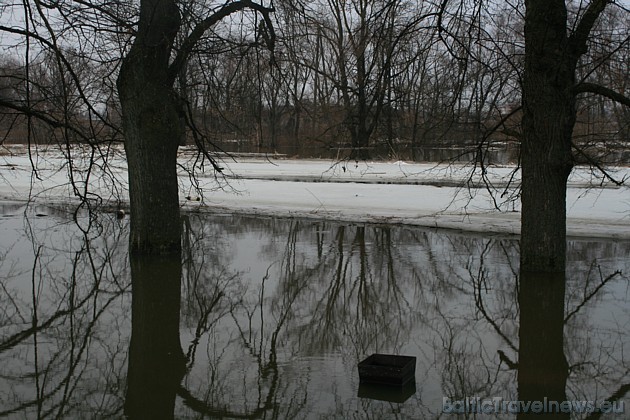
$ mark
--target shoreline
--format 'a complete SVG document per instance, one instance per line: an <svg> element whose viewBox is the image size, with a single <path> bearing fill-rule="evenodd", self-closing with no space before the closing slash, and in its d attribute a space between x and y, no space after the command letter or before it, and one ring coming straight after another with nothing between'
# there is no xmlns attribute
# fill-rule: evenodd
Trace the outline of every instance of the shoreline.
<svg viewBox="0 0 630 420"><path fill-rule="evenodd" d="M470 165L402 162L333 162L329 160L297 159L247 159L227 165L224 177L199 167L191 156L182 154L177 162L183 167L195 170L198 191L186 171L180 168L179 175L180 206L182 211L239 214L270 217L297 218L346 222L405 225L486 234L516 236L520 234L520 202L518 198L520 175L514 166L489 166L485 181ZM617 186L585 168L576 168L571 175L567 190L567 237L630 240L630 186ZM28 202L76 206L79 202L69 182L65 156L56 150L36 155L39 179L34 175L28 155L0 156L0 200L10 202ZM114 153L99 161L90 174L89 192L102 201L103 209L128 208L128 192L126 162L120 154ZM85 188L85 155L78 154L73 162L79 189ZM611 168L620 179L630 179L630 167Z"/></svg>

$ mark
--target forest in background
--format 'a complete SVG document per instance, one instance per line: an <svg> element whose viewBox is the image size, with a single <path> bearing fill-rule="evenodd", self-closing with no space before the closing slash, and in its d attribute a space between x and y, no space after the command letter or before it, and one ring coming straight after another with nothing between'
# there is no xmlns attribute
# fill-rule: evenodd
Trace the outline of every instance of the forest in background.
<svg viewBox="0 0 630 420"><path fill-rule="evenodd" d="M180 123L187 127L180 144L203 144L209 149L237 152L277 153L293 157L330 157L334 158L432 160L426 149L453 148L470 158L486 160L490 151L507 150L510 160L517 161L521 130L521 81L524 54L523 7L517 2L456 2L443 9L431 2L368 0L322 0L306 3L276 2L272 35L257 14L244 14L221 21L203 35L177 77L176 88L181 109ZM12 107L0 106L0 140L3 144L24 143L122 142L120 106L115 85L120 63L130 41L135 9L129 5L128 15L120 11L126 4L118 2L115 21L94 27L98 38L86 33L86 22L81 22L82 33L59 33L58 40L65 62L51 50L30 50L28 67L23 59L26 43L2 41L8 48L0 57L0 105L10 103ZM576 162L628 163L627 145L630 138L630 109L601 95L582 93L573 136ZM581 59L576 73L580 82L596 82L624 95L629 91L630 43L630 16L619 7L608 7L594 28L588 51ZM180 6L191 16L203 13L204 6L190 0ZM568 2L572 20L576 21L582 12L578 2ZM66 15L48 16L52 19L66 19L80 15L69 8ZM30 114L15 109L21 103ZM273 42L273 48L258 48ZM82 19L90 19L83 10Z"/></svg>

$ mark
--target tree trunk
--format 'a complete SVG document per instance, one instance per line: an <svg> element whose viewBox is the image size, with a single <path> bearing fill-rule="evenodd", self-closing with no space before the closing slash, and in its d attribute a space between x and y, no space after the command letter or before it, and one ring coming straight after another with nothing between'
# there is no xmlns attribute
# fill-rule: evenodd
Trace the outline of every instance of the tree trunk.
<svg viewBox="0 0 630 420"><path fill-rule="evenodd" d="M367 82L365 48L364 44L366 35L362 35L360 41L361 46L356 56L357 58L356 68L357 76L357 92L356 117L353 122L352 133L352 149L351 159L366 160L370 159L369 144L369 138L371 134L368 129L369 120L368 122L369 115L367 91L368 87Z"/></svg>
<svg viewBox="0 0 630 420"><path fill-rule="evenodd" d="M350 157L352 159L364 161L365 160L369 160L371 158L369 148L369 134L365 126L365 121L361 117L357 118L358 121L355 126L351 128L352 149Z"/></svg>
<svg viewBox="0 0 630 420"><path fill-rule="evenodd" d="M525 36L526 40L525 65L523 77L523 136L521 148L522 186L521 269L527 271L564 272L566 247L566 184L573 165L571 150L571 139L575 118L575 96L572 92L575 80L575 61L570 55L566 30L566 8L563 0L528 0L526 4Z"/></svg>
<svg viewBox="0 0 630 420"><path fill-rule="evenodd" d="M138 34L130 51L123 61L118 80L118 88L122 109L122 118L128 167L131 216L130 251L134 253L155 254L179 253L181 236L176 164L178 143L182 135L182 128L176 106L175 95L167 74L172 43L179 26L179 13L174 1L158 0L142 1Z"/></svg>

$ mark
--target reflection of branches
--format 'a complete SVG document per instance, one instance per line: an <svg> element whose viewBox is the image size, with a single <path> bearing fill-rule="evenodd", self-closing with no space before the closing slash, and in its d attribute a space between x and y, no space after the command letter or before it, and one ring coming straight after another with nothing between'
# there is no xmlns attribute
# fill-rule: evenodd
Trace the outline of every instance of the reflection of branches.
<svg viewBox="0 0 630 420"><path fill-rule="evenodd" d="M45 330L51 326L56 320L61 319L71 314L76 308L64 310L57 312L42 323L37 323L36 315L33 316L33 326L30 328L14 334L0 344L0 353L10 349L23 342L30 337L33 336L39 332ZM87 302L88 299L84 299L83 303Z"/></svg>
<svg viewBox="0 0 630 420"><path fill-rule="evenodd" d="M477 275L470 273L474 288L473 290L476 307L482 315L484 319L488 322L498 335L507 343L510 348L516 352L518 352L517 348L509 337L504 333L496 322L488 313L484 305L483 296L483 292L487 292L487 274L484 264L484 258L494 241L488 241L484 249L479 257L480 262ZM482 292L482 284L486 289L486 290Z"/></svg>
<svg viewBox="0 0 630 420"><path fill-rule="evenodd" d="M39 371L37 329L38 323L37 317L39 289L36 293L36 269L42 246L40 245L37 249L35 255L31 278L32 308L32 328L34 329L33 338L35 372L35 374L37 408L38 418L42 417L41 416L42 405L40 396L41 392L41 388Z"/></svg>
<svg viewBox="0 0 630 420"><path fill-rule="evenodd" d="M370 349L379 349L384 342L388 346L397 346L410 325L404 315L405 295L398 280L401 267L397 262L399 257L395 253L395 242L389 229L385 227L358 226L354 227L338 226L327 252L319 251L319 271L303 270L302 275L307 277L299 280L311 283L326 279L321 295L314 299L317 303L312 309L310 323L302 329L312 334L308 351L312 351L341 348L345 340L352 340L358 354L363 354Z"/></svg>
<svg viewBox="0 0 630 420"><path fill-rule="evenodd" d="M314 315L309 330L321 333L320 338L312 342L335 348L340 344L339 329L336 322L335 316L337 305L342 296L345 284L346 274L350 263L350 259L345 257L344 250L345 226L339 226L335 235L336 249L332 253L335 257L333 272L329 282L323 293L324 296L319 300L313 310ZM344 325L343 332L346 333ZM345 307L342 312L346 312Z"/></svg>
<svg viewBox="0 0 630 420"><path fill-rule="evenodd" d="M209 322L209 318L212 313L216 311L222 298L225 296L224 290L220 289L218 284L209 302L208 301L205 294L200 294L198 289L195 288L194 294L199 310L199 319L195 331L195 335L189 347L186 355L188 367L188 369L191 369L195 361L195 352L202 336L207 333L216 322L223 317L224 313L219 313L212 322ZM225 282L228 283L236 278L238 276L234 275Z"/></svg>
<svg viewBox="0 0 630 420"><path fill-rule="evenodd" d="M9 370L19 366L20 346L28 348L26 366L32 365L34 371L21 375L2 376L20 381L21 386L33 381L34 397L24 397L24 401L15 398L15 406L0 413L0 416L33 410L39 419L51 416L59 418L69 415L79 390L90 392L91 387L85 387L85 373L93 373L86 354L94 357L98 328L111 312L114 305L127 291L127 287L121 287L116 280L112 280L113 289L109 290L102 280L107 277L117 277L120 273L120 266L114 267L111 260L114 255L106 240L102 255L97 249L85 231L70 237L76 240L60 240L58 232L51 238L56 246L51 250L43 243L39 243L33 233L45 231L29 224L27 236L33 243L34 260L30 275L30 297L31 326L4 339L0 345L0 352L5 358L4 364ZM56 272L57 262L69 253L74 254L67 264L61 264ZM52 315L44 315L52 304L58 306ZM106 238L112 237L109 230L116 222L109 220ZM81 247L75 251L71 249L78 237ZM119 356L118 351L107 355L115 358ZM44 260L48 255L53 255L49 261ZM103 413L109 408L101 406ZM104 365L114 368L113 359L110 365ZM20 304L16 298L15 305Z"/></svg>
<svg viewBox="0 0 630 420"><path fill-rule="evenodd" d="M430 412L431 390L441 378L443 390L456 395L516 393L515 372L505 367L517 367L512 350L521 345L515 337L518 330L517 282L517 244L513 239L488 238L410 228L312 223L301 220L258 219L234 216L227 221L223 218L197 221L188 228L190 242L186 274L187 283L182 308L187 317L193 357L189 357L189 376L178 392L186 409L207 417L260 418L301 418L307 413L327 411L329 417L353 417L347 408L349 378L329 378L319 364L343 359L345 374L355 368L358 354L374 350L414 352L425 371L427 387L413 409L414 414ZM584 383L600 385L603 378L611 378L610 366L615 355L605 354L608 341L602 343L598 374ZM362 400L359 413L374 417L384 405ZM340 402L329 408L318 393L324 383L331 385L325 390ZM588 254L603 252L589 245ZM613 254L625 256L625 248Z"/></svg>
<svg viewBox="0 0 630 420"><path fill-rule="evenodd" d="M109 310L109 306L120 298L123 292L118 292L107 299L100 309L93 314L93 317L84 329L83 336L80 346L76 355L74 353L74 333L73 333L71 357L69 364L68 372L65 378L60 381L60 385L58 389L65 383L63 398L59 405L59 412L57 416L59 418L62 416L64 408L68 406L70 396L74 394L74 390L79 386L80 375L76 376L72 389L70 389L70 380L75 374L75 372L80 364L85 363L82 356L89 350L89 344L92 337L93 331L101 317Z"/></svg>
<svg viewBox="0 0 630 420"><path fill-rule="evenodd" d="M499 379L499 369L494 370L487 364L485 359L486 351L482 342L473 343L466 340L462 342L458 339L464 327L457 327L452 324L447 315L440 312L440 316L444 322L439 332L441 343L437 345L435 357L445 357L440 369L444 391L452 399L460 400L468 396L483 395L490 395Z"/></svg>
<svg viewBox="0 0 630 420"><path fill-rule="evenodd" d="M196 398L186 389L183 387L179 387L178 394L183 400L184 404L196 412L210 417L244 419L250 419L263 418L264 413L275 408L277 404L274 400L275 396L275 390L277 383L277 372L272 381L268 396L263 405L255 409L250 413L242 413L225 409L226 408L215 408L207 404L206 402Z"/></svg>
<svg viewBox="0 0 630 420"><path fill-rule="evenodd" d="M96 298L99 292L98 285L98 278L94 277L97 281L94 286L80 301L76 303L71 300L67 309L59 310L42 322L38 319L36 307L38 302L35 285L36 276L35 271L39 260L42 247L40 245L36 251L34 267L32 271L33 309L32 326L29 328L12 335L0 343L0 353L8 350L22 343L31 336L35 337L38 332L44 331L51 327L58 320L64 320L67 316L72 315L79 309L87 305L92 300ZM76 258L73 267L73 279L76 274L76 270L79 263L78 258ZM90 248L86 248L86 252L90 255L91 264L95 263L91 257ZM126 291L124 289L113 295L117 297ZM104 268L110 260L103 261Z"/></svg>
<svg viewBox="0 0 630 420"><path fill-rule="evenodd" d="M592 299L600 292L602 288L608 284L613 279L622 274L621 270L618 270L611 274L607 277L603 279L603 275L601 272L601 267L598 267L599 272L601 280L599 285L598 285L590 292L585 294L581 302L570 312L565 316L564 321L565 324L575 315Z"/></svg>
<svg viewBox="0 0 630 420"><path fill-rule="evenodd" d="M612 403L620 401L626 394L630 392L630 383L627 383L620 386L617 391L616 391L609 397L603 400L604 401ZM586 418L586 420L596 420L602 418L602 412L593 413Z"/></svg>
<svg viewBox="0 0 630 420"><path fill-rule="evenodd" d="M296 295L300 293L298 288L293 298L286 301L271 338L268 363L262 365L262 348L264 337L261 333L259 346L251 342L252 338L251 332L253 314L258 310L263 317L264 285L269 276L269 267L262 281L261 290L258 301L256 302L253 310L246 309L250 332L249 339L240 324L235 312L242 305L234 305L230 308L230 312L239 332L244 345L259 362L259 374L261 378L268 378L271 371L271 377L266 397L258 402L258 407L249 413L242 413L224 408L217 408L193 396L191 392L184 387L179 387L178 394L189 408L198 413L210 416L248 419L262 417L264 413L275 408L276 404L276 395L279 378L279 373L277 363L277 343L278 335L287 318ZM211 312L213 307L223 295L219 292L205 314ZM197 344L201 335L198 326L195 339L191 345L191 349ZM189 356L189 368L193 361ZM261 319L261 328L264 324L264 319Z"/></svg>

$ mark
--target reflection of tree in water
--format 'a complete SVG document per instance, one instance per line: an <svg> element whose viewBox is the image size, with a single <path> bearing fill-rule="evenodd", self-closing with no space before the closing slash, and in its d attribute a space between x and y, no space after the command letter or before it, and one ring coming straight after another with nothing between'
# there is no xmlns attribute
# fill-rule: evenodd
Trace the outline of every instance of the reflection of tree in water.
<svg viewBox="0 0 630 420"><path fill-rule="evenodd" d="M364 355L369 351L392 350L400 345L400 336L408 337L412 318L407 315L412 307L413 296L408 296L402 288L410 285L405 267L399 263L392 244L392 234L390 230L363 226L336 226L328 247L309 270L295 271L284 279L283 284L298 281L303 282L309 287L308 291L300 300L300 307L308 309L300 321L301 325L296 325L303 352L317 354L330 351L347 352L351 349L354 358Z"/></svg>
<svg viewBox="0 0 630 420"><path fill-rule="evenodd" d="M523 401L542 401L546 398L550 401L563 402L567 400L566 388L569 370L564 348L564 307L566 278L564 273L536 273L522 272L520 277L519 298L520 319L519 328L518 372L518 398ZM559 406L557 412L553 413L553 418L569 419L569 413L562 413ZM523 420L540 416L533 413L519 413L518 419Z"/></svg>
<svg viewBox="0 0 630 420"><path fill-rule="evenodd" d="M457 401L473 396L485 397L502 396L509 399L514 379L512 374L501 365L497 352L504 346L515 351L517 343L514 337L518 314L514 305L515 285L510 279L514 271L513 266L515 242L511 240L493 239L480 240L471 238L460 245L454 246L453 252L465 250L468 256L460 262L455 259L450 264L451 287L458 291L458 297L444 290L445 298L436 304L435 314L430 325L435 334L433 349L435 360L440 368L441 385L445 396Z"/></svg>
<svg viewBox="0 0 630 420"><path fill-rule="evenodd" d="M182 265L181 257L170 255L157 258L151 255L130 255L132 282L132 329L128 356L127 385L124 412L129 419L173 419L176 392L185 373L186 361L180 343L180 300Z"/></svg>
<svg viewBox="0 0 630 420"><path fill-rule="evenodd" d="M21 264L17 269L6 273L4 263L0 268L0 277L5 298L0 299L2 326L0 342L1 373L2 377L0 415L18 414L41 418L75 416L82 412L100 411L103 415L119 415L121 406L119 389L124 386L124 361L128 337L124 325L130 320L122 308L128 305L124 298L129 292L125 274L125 251L117 247L124 233L113 218L104 217L100 220L92 220L92 229L82 232L76 224L68 223L68 214L54 209L38 210L39 218L32 214L27 218L16 217L2 221L16 227L23 224L24 237L17 237L12 244L2 243L6 250L6 257ZM30 261L31 270L27 270L25 261ZM88 225L87 220L79 219L83 226ZM54 213L64 217L51 217Z"/></svg>
<svg viewBox="0 0 630 420"><path fill-rule="evenodd" d="M445 355L443 381L447 396L459 401L467 396L493 397L499 396L507 400L543 401L545 397L549 400L572 400L617 401L630 390L629 366L623 355L628 343L627 328L602 317L602 312L617 312L613 317L627 320L627 312L619 309L627 306L627 290L614 296L623 282L618 271L606 274L584 242L572 241L569 248L582 250L581 258L569 265L567 277L554 278L528 273L495 273L485 259L488 248L480 254L477 272L470 272L476 315L469 320L461 320L449 328L439 327L440 332L457 330L436 346L437 351L448 349ZM618 257L627 251L627 244L621 246L621 252L609 243L601 243L594 247L595 254L603 257L600 261L612 269L622 265L627 271L627 260ZM490 336L477 336L465 330L478 332L485 328L493 332ZM580 418L598 418L598 415L576 414ZM518 371L518 394L514 388ZM561 412L556 418L570 418ZM529 417L519 414L519 419Z"/></svg>
<svg viewBox="0 0 630 420"><path fill-rule="evenodd" d="M259 245L261 258L270 263L262 281L247 286L251 300L243 299L231 314L252 360L293 360L291 369L318 366L322 369L336 369L325 363L301 363L302 359L322 357L341 358L344 372L352 372L359 358L373 351L396 352L420 352L419 369L428 382L435 378L446 396L485 395L517 399L516 370L519 347L517 297L517 244L514 240L488 239L465 235L447 235L414 229L343 225L325 222L292 221L284 225L266 219L265 224L273 226L274 235ZM291 385L285 383L280 373L277 392L293 395L292 400L310 401L309 396L317 386L338 387L337 383L322 384L322 374L305 372L297 375L293 372ZM362 409L372 412L380 406L361 403ZM609 256L618 256L625 251L609 247ZM435 408L423 407L420 412L435 412ZM340 406L337 415L342 415L347 408ZM263 362L258 372L265 371ZM245 317L238 318L241 310Z"/></svg>
<svg viewBox="0 0 630 420"><path fill-rule="evenodd" d="M191 217L184 216L182 263L183 270L182 309L182 319L187 328L194 329L194 336L187 351L187 357L190 364L194 362L195 350L201 336L209 331L211 327L221 318L229 313L231 302L225 297L229 289L236 288L235 294L241 293L238 284L238 273L232 273L226 270L233 264L233 255L231 251L227 229L232 224L210 223L191 223ZM217 252L218 248L226 252ZM197 221L192 217L193 222Z"/></svg>
<svg viewBox="0 0 630 420"><path fill-rule="evenodd" d="M409 228L230 216L204 217L191 215L184 225L180 335L182 353L186 358L186 376L170 392L176 415L249 418L299 418L308 416L336 418L437 418L442 397L485 396L517 399L519 370L527 347L519 333L526 335L528 314L546 319L537 299L518 294L525 281L518 276L518 243L512 239L490 238ZM30 242L2 243L0 310L0 374L8 380L0 405L4 411L76 417L85 412L121 416L127 385L127 358L131 312L125 224L106 217L86 235L60 217L31 218ZM628 243L572 241L563 321L564 351L568 367L566 394L569 399L623 398L629 370L623 351L628 346L626 277L609 276L616 269L628 270ZM363 356L376 351L417 355L418 393L403 405L357 398L356 364ZM177 375L166 375L170 387L179 382ZM528 341L531 348L550 350L538 342ZM176 292L170 291L168 301L177 306ZM172 364L156 357L154 363L168 366ZM22 218L13 221L22 230Z"/></svg>
<svg viewBox="0 0 630 420"><path fill-rule="evenodd" d="M618 401L623 399L627 400L630 395L630 362L626 356L628 348L628 310L629 290L627 286L629 279L627 266L619 271L603 268L598 261L591 258L576 265L580 270L572 276L567 276L567 280L564 318L565 348L568 364L567 394L569 399L574 400Z"/></svg>
<svg viewBox="0 0 630 420"><path fill-rule="evenodd" d="M247 224L230 223L230 218L224 218L228 223L204 223L203 219L192 217L185 219L183 309L182 313L183 323L192 330L187 351L187 366L190 372L177 392L187 408L202 415L214 417L257 418L275 407L278 371L275 358L276 349L273 341L268 351L262 349L263 341L258 342L257 337L247 336L238 323L232 324L230 320L235 319L233 314L245 305L244 300L249 288L242 280L240 270L232 270L234 248L227 238L252 232ZM253 401L246 401L242 404L230 404L231 396L244 384L248 396L253 396ZM247 350L243 356L250 356L242 362L235 376L228 365L235 362L234 356L243 350ZM198 378L199 364L208 372ZM256 361L254 369L248 369L245 364ZM248 314L250 324L256 308ZM232 325L225 330L223 326L226 322Z"/></svg>

